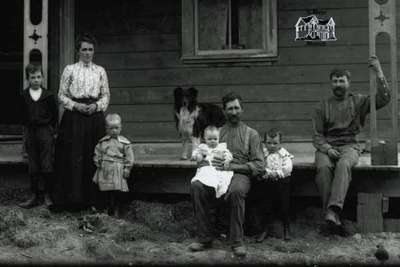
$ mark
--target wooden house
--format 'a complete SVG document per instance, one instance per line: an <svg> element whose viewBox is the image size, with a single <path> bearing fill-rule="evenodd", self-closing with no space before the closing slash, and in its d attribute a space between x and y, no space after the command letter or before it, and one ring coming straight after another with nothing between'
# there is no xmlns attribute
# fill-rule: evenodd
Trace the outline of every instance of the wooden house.
<svg viewBox="0 0 400 267"><path fill-rule="evenodd" d="M7 10L2 17L2 36L8 40L0 43L0 71L3 83L2 88L0 134L5 135L19 134L18 119L19 108L14 103L23 84L23 72L24 56L33 49L41 51L42 57L29 56L32 61L48 58L47 84L50 89L57 91L60 75L65 65L75 61L74 40L81 32L89 32L95 35L98 41L94 61L106 69L109 79L111 91L111 103L108 111L121 113L124 123L124 133L135 142L144 144L138 149L151 154L151 148L145 144L163 144L161 153L169 154L179 149L178 138L173 119L173 89L178 86L195 86L199 91L199 101L220 103L222 95L230 91L239 92L244 100L244 121L261 133L272 126L282 129L286 143L310 143L312 134L311 115L315 106L320 99L331 94L329 76L331 69L342 66L352 72L351 86L355 92L369 93L369 73L367 62L369 55L369 39L368 0L302 0L227 0L223 1L205 0L48 0L7 0ZM312 14L320 14L333 18L337 41L311 44L303 41L295 41L297 20ZM174 191L168 184L176 184L183 170L176 170L168 179L151 181L149 177L138 182L137 188L150 188L147 183L156 183L162 193ZM370 182L375 189L379 187L386 196L400 195L400 182L393 177L387 179L385 183L378 179ZM389 40L381 37L376 45L385 73L389 78ZM380 137L385 138L390 135L389 106L378 113L378 125ZM47 6L41 20L47 21L47 25L31 26L29 17L42 11L38 6ZM316 195L315 188L305 189L299 185L298 193ZM369 138L369 127L368 122L359 138L363 141ZM160 176L159 167L155 166L151 171L154 177ZM396 5L397 25L400 18L400 5ZM47 46L35 47L35 38L38 44L47 40ZM313 183L313 172L303 176ZM385 22L387 14L383 14L377 21ZM371 191L371 186L360 185L367 192ZM30 2L30 10L24 12L27 2ZM312 152L312 147L308 146L304 151Z"/></svg>

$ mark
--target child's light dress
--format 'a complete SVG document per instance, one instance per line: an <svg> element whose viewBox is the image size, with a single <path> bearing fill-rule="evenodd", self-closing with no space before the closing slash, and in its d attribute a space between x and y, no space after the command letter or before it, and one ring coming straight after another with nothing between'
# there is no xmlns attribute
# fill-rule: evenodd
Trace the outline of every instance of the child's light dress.
<svg viewBox="0 0 400 267"><path fill-rule="evenodd" d="M117 138L113 138L108 135L101 139L95 148L94 162L97 168L93 178L94 183L98 184L100 191L107 191L114 190L126 192L129 191L126 179L123 176L125 169L131 170L134 160L134 155L131 143L128 139L122 136L118 136Z"/></svg>
<svg viewBox="0 0 400 267"><path fill-rule="evenodd" d="M197 170L195 175L190 182L199 181L205 185L215 188L216 196L218 198L227 192L229 186L234 173L231 171L225 171L217 170L211 163L214 157L217 156L223 158L225 163L229 163L233 158L231 152L227 148L226 143L219 143L216 148L210 148L205 144L201 144L194 150L193 154L194 156L201 155L201 150L207 151L205 159L210 165L199 167Z"/></svg>
<svg viewBox="0 0 400 267"><path fill-rule="evenodd" d="M293 167L292 159L295 157L282 147L277 151L271 154L266 147L263 147L264 157L266 169L266 172L264 176L265 179L272 179L270 174L275 173L277 177L274 180L282 179L291 175Z"/></svg>

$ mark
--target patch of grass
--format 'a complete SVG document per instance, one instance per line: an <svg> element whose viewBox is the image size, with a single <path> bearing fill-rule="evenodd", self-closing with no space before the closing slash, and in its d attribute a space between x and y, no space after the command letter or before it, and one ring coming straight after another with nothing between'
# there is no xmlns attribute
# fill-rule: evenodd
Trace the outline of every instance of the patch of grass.
<svg viewBox="0 0 400 267"><path fill-rule="evenodd" d="M169 204L155 202L133 201L130 205L127 218L130 222L141 223L147 226L154 231L161 232L174 240L182 240L188 238L193 237L195 232L195 221L193 215L193 211L191 203L189 201L185 201Z"/></svg>
<svg viewBox="0 0 400 267"><path fill-rule="evenodd" d="M124 242L130 242L138 240L142 240L155 241L159 239L160 234L152 230L147 226L140 223L127 223L129 224L124 224L119 227L116 232L114 236L114 240L119 243Z"/></svg>
<svg viewBox="0 0 400 267"><path fill-rule="evenodd" d="M18 232L20 233L16 233L12 238L11 236L12 242L13 244L20 248L26 249L31 247L38 246L40 243L38 239L35 236L28 232Z"/></svg>

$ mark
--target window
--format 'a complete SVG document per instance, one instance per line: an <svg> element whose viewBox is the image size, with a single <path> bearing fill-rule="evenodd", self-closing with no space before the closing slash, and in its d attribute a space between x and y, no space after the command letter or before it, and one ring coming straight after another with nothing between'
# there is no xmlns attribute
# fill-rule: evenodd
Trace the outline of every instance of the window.
<svg viewBox="0 0 400 267"><path fill-rule="evenodd" d="M276 0L182 0L182 58L185 63L233 62L271 61L276 59L277 55L277 29Z"/></svg>

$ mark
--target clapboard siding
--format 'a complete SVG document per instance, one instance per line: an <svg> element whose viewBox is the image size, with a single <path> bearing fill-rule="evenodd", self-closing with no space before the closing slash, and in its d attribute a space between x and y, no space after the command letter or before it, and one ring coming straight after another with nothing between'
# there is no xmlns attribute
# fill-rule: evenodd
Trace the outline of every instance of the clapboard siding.
<svg viewBox="0 0 400 267"><path fill-rule="evenodd" d="M177 33L167 34L144 34L118 35L108 35L104 33L99 33L95 35L99 45L96 49L96 54L106 52L121 52L125 53L138 52L161 51L180 51L179 41L179 36Z"/></svg>
<svg viewBox="0 0 400 267"><path fill-rule="evenodd" d="M199 91L199 101L206 102L220 103L221 97L230 90L242 94L245 111L244 119L249 125L262 132L271 127L277 127L283 130L288 140L310 139L312 134L311 115L318 100L331 94L329 80L329 73L334 66L348 68L352 73L352 87L354 92L369 93L369 71L366 64L368 57L368 4L366 0L309 0L305 1L285 0L278 0L278 59L268 66L191 65L184 65L181 60L181 20L180 1L144 0L137 1L117 0L110 4L109 0L91 1L77 1L77 34L81 31L92 31L99 41L96 50L95 61L106 68L111 88L111 101L109 112L119 112L124 120L124 131L126 135L138 141L177 141L178 137L173 119L173 89L177 86L195 86ZM314 9L324 11L335 19L337 41L318 46L311 46L301 41L294 41L295 33L294 26L299 16L304 16ZM378 40L379 55L383 64L385 73L389 76L388 40L383 38ZM378 125L382 136L388 136L390 129L388 118L388 108L378 112ZM362 140L368 135L369 127L368 121L361 135Z"/></svg>
<svg viewBox="0 0 400 267"><path fill-rule="evenodd" d="M244 120L262 121L267 120L271 121L280 120L307 120L311 118L315 105L316 107L317 102L295 102L289 104L285 102L271 102L267 103L243 103L243 107L247 110L243 115ZM121 114L125 121L134 122L152 122L150 121L159 122L173 121L173 111L171 104L133 105L114 105L109 109L112 111ZM389 119L389 114L385 107L382 111L378 113L378 118Z"/></svg>
<svg viewBox="0 0 400 267"><path fill-rule="evenodd" d="M323 0L314 0L300 1L292 0L290 1L278 1L279 10L300 10L304 11L306 9L312 10L313 9L321 9L325 10L332 9L338 9L361 8L366 8L368 5L368 1L364 0L339 1Z"/></svg>
<svg viewBox="0 0 400 267"><path fill-rule="evenodd" d="M359 8L349 9L342 8L327 10L327 15L333 17L337 27L357 28L359 27L368 26L368 8L367 7L363 8ZM300 16L305 16L309 14L305 11L309 10L305 8L304 10L280 10L278 16L278 29L293 29L294 31L294 26ZM323 2L319 5L322 6Z"/></svg>
<svg viewBox="0 0 400 267"><path fill-rule="evenodd" d="M322 83L303 83L296 84L271 84L249 85L244 84L226 85L216 84L218 85L197 85L196 88L201 92L198 98L200 102L220 102L221 96L231 91L241 93L244 102L261 102L265 103L274 102L283 102L287 103L304 102L314 102L319 100L323 97L327 97L331 95L331 91L330 86L326 82ZM133 87L113 87L112 90L111 104L171 104L171 109L174 100L172 91L175 88L171 86L137 86ZM370 86L368 82L352 82L352 92L367 94ZM328 80L328 73L326 77Z"/></svg>
<svg viewBox="0 0 400 267"><path fill-rule="evenodd" d="M234 67L206 68L208 67L195 68L183 67L177 68L142 70L135 69L115 70L108 71L110 79L113 85L117 87L125 86L146 85L164 85L173 86L190 83L194 85L201 84L213 85L218 84L224 85L237 84L253 85L254 84L279 84L283 83L288 84L309 83L329 83L329 74L333 67L342 67L350 69L352 73L352 81L359 82L368 80L368 75L369 71L365 63L360 64L337 64L325 65L313 64L315 65L287 66L276 65L272 67L259 66L255 67Z"/></svg>
<svg viewBox="0 0 400 267"><path fill-rule="evenodd" d="M363 26L355 28L351 27L335 27L336 31L335 34L337 38L337 41L325 43L326 47L348 46L359 45L368 45L369 39L368 25ZM279 29L279 34L278 39L279 45L279 49L289 47L311 47L306 45L301 41L294 41L295 37L295 33L292 27L288 29ZM388 39L382 40L378 39L376 44L388 44ZM400 32L400 30L397 31Z"/></svg>
<svg viewBox="0 0 400 267"><path fill-rule="evenodd" d="M364 64L367 70L366 62L369 52L369 48L366 43L365 45L356 45L350 46L346 45L340 46L330 46L326 47L322 46L314 47L311 61L309 51L310 47L289 47L280 49L278 60L280 66L291 66L314 65L317 61L319 65L346 64ZM116 53L115 51L106 53L97 53L96 58L96 62L101 65L107 65L107 70L142 69L150 69L181 68L180 51L176 51L122 52ZM390 62L390 55L386 52L380 59L383 64ZM378 52L388 47L384 45L377 45ZM398 57L400 54L398 51Z"/></svg>
<svg viewBox="0 0 400 267"><path fill-rule="evenodd" d="M128 138L137 142L142 141L163 141L167 142L178 141L178 135L173 122L129 122L124 123L123 130ZM285 121L245 121L249 126L258 130L262 136L266 130L272 127L276 127L282 130L286 141L311 140L312 134L312 125L311 120L301 121L283 120ZM390 135L391 124L386 119L378 122L378 127L380 127L379 138L388 138ZM368 136L365 130L359 136L360 140L364 140ZM369 129L369 124L364 125L366 129Z"/></svg>

